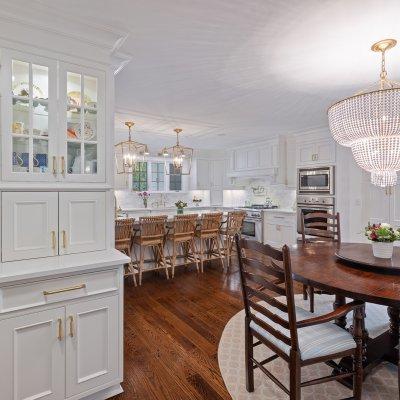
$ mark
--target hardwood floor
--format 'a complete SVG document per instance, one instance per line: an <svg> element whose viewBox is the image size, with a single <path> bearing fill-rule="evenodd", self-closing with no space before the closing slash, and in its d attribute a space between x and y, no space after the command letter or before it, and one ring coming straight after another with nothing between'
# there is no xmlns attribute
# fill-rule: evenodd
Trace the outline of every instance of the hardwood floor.
<svg viewBox="0 0 400 400"><path fill-rule="evenodd" d="M146 276L142 287L135 287L129 284L125 285L125 323L124 392L113 400L154 399L208 399L231 399L225 387L219 371L217 356L218 343L225 325L232 316L242 308L238 272L228 273L222 271L218 261L212 265L206 264L204 274L198 274L191 267L188 271L178 270L174 279L167 281L163 272L156 275L150 272Z"/></svg>
<svg viewBox="0 0 400 400"><path fill-rule="evenodd" d="M214 261L212 265L205 264L205 274L197 274L194 268L185 271L178 267L174 280L167 281L162 270L156 276L151 271L144 275L143 286L135 288L132 284L125 284L125 345L123 394L114 397L113 400L160 399L186 400L199 399L209 400L231 399L226 389L219 371L217 356L218 344L225 325L233 315L243 308L241 298L237 267L232 267L232 273L223 272L218 261ZM302 292L299 285L296 291Z"/></svg>

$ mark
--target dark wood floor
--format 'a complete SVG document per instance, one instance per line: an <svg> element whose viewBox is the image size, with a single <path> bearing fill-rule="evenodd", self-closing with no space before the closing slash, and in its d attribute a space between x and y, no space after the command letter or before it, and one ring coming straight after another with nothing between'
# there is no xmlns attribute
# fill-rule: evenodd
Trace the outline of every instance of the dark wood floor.
<svg viewBox="0 0 400 400"><path fill-rule="evenodd" d="M203 399L230 399L219 371L217 356L218 343L225 325L232 316L242 308L239 284L239 276L237 272L230 273L222 272L219 263L206 266L204 274L197 274L195 270L179 271L173 280L167 281L163 273L158 276L150 272L144 281L142 287L135 288L131 285L125 286L125 322L124 393L114 398L115 400L152 399L172 399L176 400Z"/></svg>

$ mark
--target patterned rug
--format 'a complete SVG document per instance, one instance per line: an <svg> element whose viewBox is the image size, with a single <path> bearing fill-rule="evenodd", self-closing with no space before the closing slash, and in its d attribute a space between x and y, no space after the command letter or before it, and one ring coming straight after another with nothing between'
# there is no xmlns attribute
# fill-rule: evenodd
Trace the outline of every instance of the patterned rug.
<svg viewBox="0 0 400 400"><path fill-rule="evenodd" d="M234 400L287 400L288 396L257 368L255 372L255 389L254 393L248 393L245 388L244 347L244 309L230 319L225 328L221 337L218 350L218 358L220 370L227 389ZM391 400L398 399L397 367L388 363L383 363L374 370L366 379L363 386L363 400ZM336 382L330 382L324 384L306 387L302 389L302 400L335 400L350 397L353 392ZM388 328L388 319L385 306L368 305L366 311L367 316L366 325L371 337L375 337ZM289 383L289 374L287 363L279 358L267 365L268 369L288 387ZM302 381L312 379L330 374L331 369L323 363L302 368ZM333 297L325 295L315 295L316 313L325 313L332 310ZM273 354L264 346L257 346L254 350L256 359L262 360ZM308 302L304 302L301 295L296 295L296 305L308 310Z"/></svg>

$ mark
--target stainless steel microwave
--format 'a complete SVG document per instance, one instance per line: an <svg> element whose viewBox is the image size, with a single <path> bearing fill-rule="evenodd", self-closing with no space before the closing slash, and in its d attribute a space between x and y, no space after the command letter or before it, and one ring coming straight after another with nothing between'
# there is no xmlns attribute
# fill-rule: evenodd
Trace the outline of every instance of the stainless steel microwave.
<svg viewBox="0 0 400 400"><path fill-rule="evenodd" d="M298 169L298 194L327 194L334 195L335 191L334 184L335 186L334 166L328 166L326 167L322 167L302 168Z"/></svg>

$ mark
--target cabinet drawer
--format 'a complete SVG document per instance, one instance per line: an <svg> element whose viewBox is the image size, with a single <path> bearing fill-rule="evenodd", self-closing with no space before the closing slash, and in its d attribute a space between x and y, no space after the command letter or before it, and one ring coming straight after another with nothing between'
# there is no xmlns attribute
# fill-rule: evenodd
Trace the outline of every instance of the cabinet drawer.
<svg viewBox="0 0 400 400"><path fill-rule="evenodd" d="M282 213L266 213L266 221L277 224L290 226L294 225L295 221L295 216L293 215Z"/></svg>
<svg viewBox="0 0 400 400"><path fill-rule="evenodd" d="M102 272L78 275L20 285L10 286L0 288L0 313L23 309L72 299L85 297L96 294L114 291L118 291L119 281L118 270L111 270Z"/></svg>

